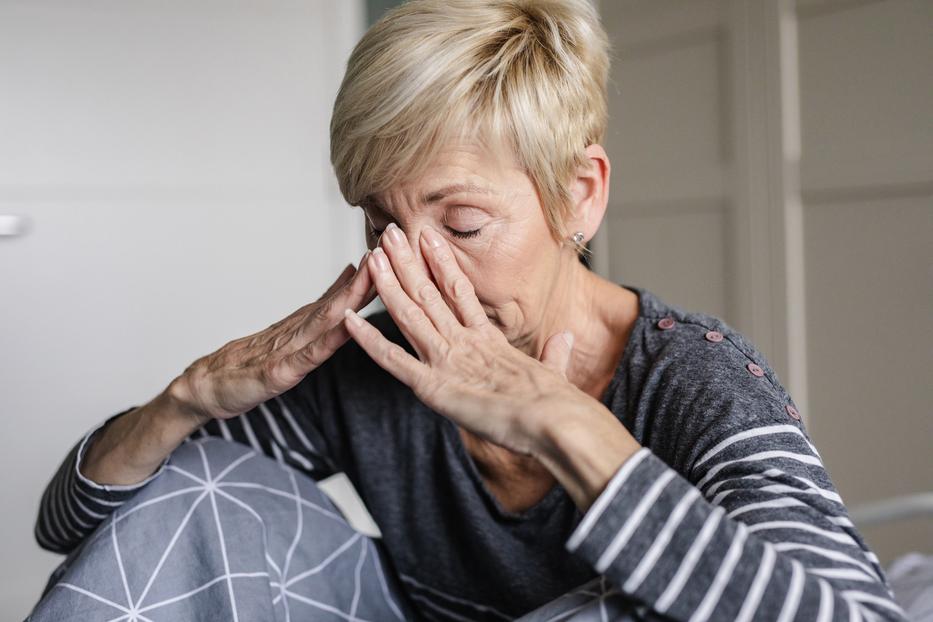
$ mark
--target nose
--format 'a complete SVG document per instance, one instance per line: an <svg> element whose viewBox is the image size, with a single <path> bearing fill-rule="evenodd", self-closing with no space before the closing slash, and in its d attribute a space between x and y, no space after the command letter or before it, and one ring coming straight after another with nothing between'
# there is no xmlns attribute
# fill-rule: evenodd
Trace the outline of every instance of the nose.
<svg viewBox="0 0 933 622"><path fill-rule="evenodd" d="M422 254L420 241L421 229L412 226L405 229L399 227L403 235L408 242L416 266L427 274L430 280L436 283L435 279L426 260ZM388 242L387 232L384 231L380 236L376 245L385 248L386 244L383 242Z"/></svg>
<svg viewBox="0 0 933 622"><path fill-rule="evenodd" d="M420 241L421 229L412 228L412 233L405 233L408 238L410 247L415 258L416 265L418 265L432 281L434 280L433 276L425 258L422 253Z"/></svg>

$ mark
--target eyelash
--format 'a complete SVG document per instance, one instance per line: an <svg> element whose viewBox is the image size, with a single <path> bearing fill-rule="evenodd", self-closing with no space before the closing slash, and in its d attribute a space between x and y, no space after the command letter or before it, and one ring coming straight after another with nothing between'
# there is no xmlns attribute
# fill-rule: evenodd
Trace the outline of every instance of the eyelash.
<svg viewBox="0 0 933 622"><path fill-rule="evenodd" d="M462 239L471 238L475 237L479 235L482 229L478 229L464 232L450 228L451 227L444 227L454 236ZM370 227L375 237L377 237L383 233L384 229L380 230Z"/></svg>

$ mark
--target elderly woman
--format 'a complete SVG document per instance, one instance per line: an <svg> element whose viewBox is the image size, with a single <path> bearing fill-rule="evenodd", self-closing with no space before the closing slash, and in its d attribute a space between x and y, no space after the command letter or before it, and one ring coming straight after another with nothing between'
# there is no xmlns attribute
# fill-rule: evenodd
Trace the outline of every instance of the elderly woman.
<svg viewBox="0 0 933 622"><path fill-rule="evenodd" d="M589 271L579 259L604 218L611 166L602 146L607 120L608 41L587 0L413 0L390 12L367 32L353 52L332 113L331 157L343 196L366 212L368 251L354 271L350 265L321 298L256 334L235 340L193 363L153 400L112 416L75 445L45 493L35 531L40 546L71 554L52 580L34 616L143 619L169 606L169 619L275 619L306 618L480 620L606 617L724 620L902 619L876 558L853 526L787 391L756 347L720 319L671 306L644 288L610 282ZM346 471L382 532L381 540L351 529L315 486L318 479ZM356 313L379 295L387 310L364 317Z"/></svg>

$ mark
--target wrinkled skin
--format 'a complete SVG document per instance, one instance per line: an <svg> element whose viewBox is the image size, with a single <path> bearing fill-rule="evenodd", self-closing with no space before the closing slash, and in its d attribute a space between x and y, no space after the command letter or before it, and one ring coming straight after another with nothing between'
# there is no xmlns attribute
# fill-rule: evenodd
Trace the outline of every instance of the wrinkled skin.
<svg viewBox="0 0 933 622"><path fill-rule="evenodd" d="M367 264L383 303L418 354L417 360L384 338L368 323L349 332L382 367L410 386L426 404L458 424L464 444L492 481L539 481L545 491L553 480L533 457L544 426L563 414L605 408L597 401L615 369L637 311L637 296L585 269L570 246L553 239L532 182L511 159L502 159L475 145L465 144L445 149L431 168L417 180L398 185L364 203L369 248L384 248L389 270L378 271L375 253ZM600 145L587 147L591 167L581 171L572 188L578 211L567 230L582 230L588 240L598 227L607 204L609 161ZM428 194L447 185L465 183L490 189L490 193L460 192L435 201L424 201ZM403 232L400 242L394 243L382 232L392 222ZM425 237L433 230L440 236L440 245L434 252ZM568 329L575 337L572 350L559 334ZM454 233L476 231L466 239Z"/></svg>

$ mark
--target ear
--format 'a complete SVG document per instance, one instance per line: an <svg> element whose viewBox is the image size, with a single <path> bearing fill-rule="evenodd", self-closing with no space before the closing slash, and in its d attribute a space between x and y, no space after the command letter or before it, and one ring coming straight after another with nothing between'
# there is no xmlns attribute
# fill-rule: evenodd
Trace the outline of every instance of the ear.
<svg viewBox="0 0 933 622"><path fill-rule="evenodd" d="M583 243L587 242L594 236L602 221L608 204L608 197L611 167L608 156L602 146L598 144L593 144L586 147L585 152L589 162L585 167L578 169L576 178L572 181L571 192L574 203L574 215L568 223L569 232L583 231L585 237Z"/></svg>

